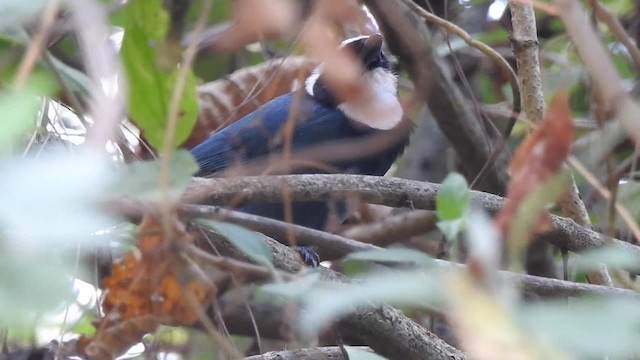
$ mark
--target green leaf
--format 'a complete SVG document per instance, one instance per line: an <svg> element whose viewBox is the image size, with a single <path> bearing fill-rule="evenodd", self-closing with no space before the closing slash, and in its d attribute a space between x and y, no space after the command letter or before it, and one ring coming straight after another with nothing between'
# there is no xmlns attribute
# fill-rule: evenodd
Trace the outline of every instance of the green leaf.
<svg viewBox="0 0 640 360"><path fill-rule="evenodd" d="M432 309L440 306L442 301L441 288L438 278L440 272L436 269L431 269L427 272L422 270L386 271L371 275L351 284L321 283L317 284L303 296L304 306L304 311L299 321L302 333L313 338L329 321L352 312L359 307L368 306L378 306L384 304L402 307L415 307Z"/></svg>
<svg viewBox="0 0 640 360"><path fill-rule="evenodd" d="M404 248L393 248L389 249L384 248L378 249L353 253L347 255L345 260L350 261L357 260L357 261L380 262L405 263L412 263L418 265L428 265L433 264L433 259L424 253L415 250Z"/></svg>
<svg viewBox="0 0 640 360"><path fill-rule="evenodd" d="M129 113L134 122L142 128L146 137L154 147L161 150L171 98L176 83L178 68L164 69L159 65L158 49L163 46L169 23L169 15L162 6L162 0L132 0L127 3L125 32L121 51L121 55L129 86ZM181 102L175 137L174 148L187 139L197 119L198 109L196 90L196 80L193 73L189 71L183 96Z"/></svg>
<svg viewBox="0 0 640 360"><path fill-rule="evenodd" d="M93 324L97 319L95 310L90 310L84 312L79 320L73 325L72 332L75 334L81 335L92 336L95 334L96 330L95 326Z"/></svg>
<svg viewBox="0 0 640 360"><path fill-rule="evenodd" d="M270 248L263 239L263 236L255 232L234 224L210 220L201 219L196 222L215 231L226 238L228 240L237 248L259 264L267 265L271 266L273 259L273 255Z"/></svg>
<svg viewBox="0 0 640 360"><path fill-rule="evenodd" d="M605 356L612 358L623 358L636 355L640 350L640 301L633 298L599 298L597 299L578 299L549 302L526 306L517 313L522 324L531 334L549 342L558 347L574 354L579 358L601 358Z"/></svg>
<svg viewBox="0 0 640 360"><path fill-rule="evenodd" d="M372 351L368 351L361 348L350 346L345 346L344 348L348 355L348 360L385 360L386 358L377 354Z"/></svg>
<svg viewBox="0 0 640 360"><path fill-rule="evenodd" d="M440 220L437 225L448 240L454 239L464 229L466 222L466 218L469 211L470 203L470 192L466 181L464 177L457 173L450 173L444 180L438 193L436 199L436 204L437 214Z"/></svg>
<svg viewBox="0 0 640 360"><path fill-rule="evenodd" d="M468 211L470 203L470 195L467 183L464 177L457 173L450 173L444 180L436 197L436 205L438 217L442 220L454 220L462 218Z"/></svg>
<svg viewBox="0 0 640 360"><path fill-rule="evenodd" d="M111 192L115 195L125 195L142 200L160 200L160 159L155 161L137 162L128 165L118 170L118 179ZM172 154L170 164L171 173L169 187L171 196L177 198L182 194L191 180L192 175L198 170L198 166L193 157L188 151L182 150L178 150Z"/></svg>

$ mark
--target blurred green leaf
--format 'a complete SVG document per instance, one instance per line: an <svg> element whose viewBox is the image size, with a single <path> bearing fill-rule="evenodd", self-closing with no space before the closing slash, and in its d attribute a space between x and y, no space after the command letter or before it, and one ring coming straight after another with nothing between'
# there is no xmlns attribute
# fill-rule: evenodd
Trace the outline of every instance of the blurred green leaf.
<svg viewBox="0 0 640 360"><path fill-rule="evenodd" d="M490 45L494 43L503 43L509 41L509 34L507 30L503 28L496 28L496 29L481 33L474 36L477 40ZM506 3L505 6L506 8Z"/></svg>
<svg viewBox="0 0 640 360"><path fill-rule="evenodd" d="M470 195L466 179L461 175L457 173L450 173L444 180L438 193L436 199L436 204L437 214L440 220L437 225L447 239L452 240L458 235L460 231L464 229L465 224L470 205Z"/></svg>
<svg viewBox="0 0 640 360"><path fill-rule="evenodd" d="M90 94L91 82L87 75L67 65L51 55L51 61L53 65L63 78L68 87L73 91L87 96ZM79 111L79 108L74 110Z"/></svg>
<svg viewBox="0 0 640 360"><path fill-rule="evenodd" d="M541 303L525 306L516 313L521 323L532 335L542 339L558 347L574 354L579 358L600 358L604 357L621 358L637 355L640 349L640 302L633 298L599 298L595 299L576 299Z"/></svg>
<svg viewBox="0 0 640 360"><path fill-rule="evenodd" d="M0 199L0 230L6 237L8 246L15 250L27 254L44 254L51 255L53 251L70 251L74 254L78 245L107 246L109 241L101 244L96 243L96 232L109 228L114 224L113 219L106 215L97 204L113 179L113 174L109 172L106 159L82 152L72 156L53 151L41 155L37 159L27 158L17 158L0 164L0 188L2 192Z"/></svg>
<svg viewBox="0 0 640 360"><path fill-rule="evenodd" d="M571 265L580 270L595 270L599 268L599 264L603 264L610 267L619 268L631 271L636 271L640 270L640 256L625 249L614 247L605 247L597 249L589 250L580 253L581 256L577 257L572 260Z"/></svg>
<svg viewBox="0 0 640 360"><path fill-rule="evenodd" d="M85 311L81 317L74 325L71 331L75 334L81 335L92 336L95 334L96 330L93 324L93 322L97 320L97 317L94 309L90 311Z"/></svg>
<svg viewBox="0 0 640 360"><path fill-rule="evenodd" d="M469 209L470 201L470 196L468 186L465 178L461 175L457 173L450 173L444 180L438 193L436 199L436 204L438 217L442 220L451 220L458 219L464 216Z"/></svg>
<svg viewBox="0 0 640 360"><path fill-rule="evenodd" d="M273 260L273 254L261 235L255 232L234 224L205 219L201 219L196 222L202 225L213 230L227 239L237 248L256 262L263 265L271 265Z"/></svg>
<svg viewBox="0 0 640 360"><path fill-rule="evenodd" d="M431 309L440 306L442 300L439 281L439 271L435 268L428 271L421 270L387 271L369 275L358 281L350 284L340 284L332 283L324 285L320 282L303 295L304 310L299 320L299 324L304 334L314 336L331 320L352 312L359 307L368 307L386 304L402 307L415 307Z"/></svg>
<svg viewBox="0 0 640 360"><path fill-rule="evenodd" d="M125 166L118 170L117 182L113 185L112 192L115 195L125 195L142 200L160 200L160 160L153 161L137 162ZM170 178L170 196L177 198L182 194L191 180L192 175L198 170L198 166L193 157L188 151L182 150L178 150L172 154L170 167L171 171Z"/></svg>
<svg viewBox="0 0 640 360"><path fill-rule="evenodd" d="M296 280L284 283L275 283L263 285L260 289L265 292L290 298L297 298L306 296L310 291L314 289L321 280L320 273L318 272L313 272L296 279Z"/></svg>
<svg viewBox="0 0 640 360"><path fill-rule="evenodd" d="M47 2L46 0L32 0L28 1L18 0L2 0L0 3L0 16L3 20L2 25L0 25L0 29L4 30L5 28L15 26L20 26L26 21L39 14Z"/></svg>
<svg viewBox="0 0 640 360"><path fill-rule="evenodd" d="M162 45L168 29L168 14L162 6L162 0L130 0L127 5L125 31L122 48L120 53L126 71L129 89L129 113L135 123L142 128L146 137L155 148L161 149L163 141L171 98L176 82L178 71L177 67L168 72L159 67L158 50ZM181 103L175 137L174 148L187 139L197 119L198 107L196 92L196 80L193 73L189 70Z"/></svg>
<svg viewBox="0 0 640 360"><path fill-rule="evenodd" d="M375 352L363 350L363 349L351 346L345 346L344 348L348 355L349 360L385 360L386 358L375 353Z"/></svg>
<svg viewBox="0 0 640 360"><path fill-rule="evenodd" d="M345 261L342 266L342 272L347 276L352 278L357 276L362 273L366 272L370 268L370 264L364 262L356 261Z"/></svg>
<svg viewBox="0 0 640 360"><path fill-rule="evenodd" d="M0 95L0 118L4 119L0 123L0 148L6 148L18 136L24 134L29 130L34 128L38 118L38 113L42 106L43 97L51 94L55 88L55 83L48 77L40 73L32 74L32 80L22 89L18 91L6 91Z"/></svg>
<svg viewBox="0 0 640 360"><path fill-rule="evenodd" d="M404 248L383 248L381 249L377 249L353 253L347 255L344 261L355 261L382 262L405 263L410 263L418 265L428 265L433 264L433 258L420 251Z"/></svg>
<svg viewBox="0 0 640 360"><path fill-rule="evenodd" d="M0 322L3 326L20 327L31 324L43 315L61 309L63 304L72 301L74 297L72 281L72 275L74 274L72 261L64 261L48 254L31 255L21 252L8 251L4 249L0 253Z"/></svg>

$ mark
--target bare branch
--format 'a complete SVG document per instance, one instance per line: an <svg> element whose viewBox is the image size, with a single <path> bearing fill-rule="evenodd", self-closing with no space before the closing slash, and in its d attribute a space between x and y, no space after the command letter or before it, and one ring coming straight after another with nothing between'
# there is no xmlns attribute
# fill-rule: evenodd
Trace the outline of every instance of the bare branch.
<svg viewBox="0 0 640 360"><path fill-rule="evenodd" d="M243 360L324 360L349 360L343 356L342 348L335 346L330 347L323 347L299 349L280 351L276 351L264 353L264 354L247 357ZM373 352L369 347L359 347L360 350L369 352Z"/></svg>
<svg viewBox="0 0 640 360"><path fill-rule="evenodd" d="M282 186L286 186L290 193L291 199L295 201L314 201L342 199L357 196L365 202L395 207L412 207L416 209L434 210L436 194L440 188L439 184L385 177L354 175L288 175L286 176L233 178L227 179L195 179L183 198L183 202L217 205L224 205L233 201L248 202L282 202ZM552 215L553 231L543 237L554 245L576 252L609 244L606 236L581 226L570 219ZM479 191L471 191L473 202L493 215L501 208L504 198ZM613 238L612 244L636 254L640 255L640 247Z"/></svg>

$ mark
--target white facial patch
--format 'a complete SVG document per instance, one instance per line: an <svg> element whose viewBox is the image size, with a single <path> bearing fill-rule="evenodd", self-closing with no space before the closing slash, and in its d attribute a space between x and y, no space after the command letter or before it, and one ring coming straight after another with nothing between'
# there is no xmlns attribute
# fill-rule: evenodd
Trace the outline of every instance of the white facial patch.
<svg viewBox="0 0 640 360"><path fill-rule="evenodd" d="M314 90L313 92L314 87L322 72L322 65L320 65L316 67L305 81L305 89L308 95L312 96L313 98L314 94Z"/></svg>
<svg viewBox="0 0 640 360"><path fill-rule="evenodd" d="M344 113L351 119L374 129L387 130L394 128L402 119L403 111L397 96L397 77L390 70L380 67L364 73L363 78L366 87L368 91L367 98L358 102L352 101L343 102L336 107ZM305 82L305 90L309 96L314 96L314 87L322 73L322 65L318 65L312 72ZM342 41L340 47L344 47L350 43L370 37L365 35L355 37Z"/></svg>
<svg viewBox="0 0 640 360"><path fill-rule="evenodd" d="M363 101L353 102L347 101L338 105L338 109L342 111L350 118L358 122L375 129L386 130L392 129L402 120L403 110L397 96L397 77L390 71L383 68L377 68L364 74L365 85L369 93L367 98Z"/></svg>
<svg viewBox="0 0 640 360"><path fill-rule="evenodd" d="M369 36L367 35L360 35L362 36L358 36L343 40L340 45L339 47L342 48L351 43L359 40L369 38Z"/></svg>

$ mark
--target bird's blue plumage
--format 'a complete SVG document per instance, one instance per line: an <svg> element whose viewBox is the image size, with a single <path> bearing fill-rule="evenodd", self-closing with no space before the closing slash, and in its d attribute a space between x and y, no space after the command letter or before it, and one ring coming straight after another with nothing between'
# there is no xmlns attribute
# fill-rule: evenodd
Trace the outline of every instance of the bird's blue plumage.
<svg viewBox="0 0 640 360"><path fill-rule="evenodd" d="M289 116L289 109L293 101L298 101L296 122L291 143L292 152L327 142L360 138L381 131L369 128L357 127L340 110L321 104L305 94L288 93L273 100L229 126L216 133L193 149L192 153L200 166L200 170L195 176L210 177L232 166L263 158L268 155L281 152L284 144L283 129ZM383 175L388 169L404 147L403 143L398 149L381 158L379 154L374 154L370 157L361 159L357 162L345 162L337 161L327 164L342 173L355 173L369 175ZM323 172L317 169L310 172Z"/></svg>
<svg viewBox="0 0 640 360"><path fill-rule="evenodd" d="M356 139L375 134L381 131L369 128L358 127L338 109L319 103L305 93L290 93L281 96L267 103L252 113L216 133L191 151L200 166L200 170L195 176L207 177L214 176L230 167L257 160L282 151L283 145L283 129L289 115L289 110L293 101L298 101L296 123L291 144L292 152L313 146L334 141ZM341 173L352 173L368 175L383 175L403 150L407 139L382 152L374 152L369 156L355 160L345 161L334 161L326 165ZM293 222L300 225L324 230L331 212L337 214L338 223L345 213L345 206L343 202L326 203L322 202L292 203ZM240 210L250 213L280 220L284 220L284 207L282 203L273 204L248 204ZM314 168L298 169L297 173L323 173L321 169Z"/></svg>

